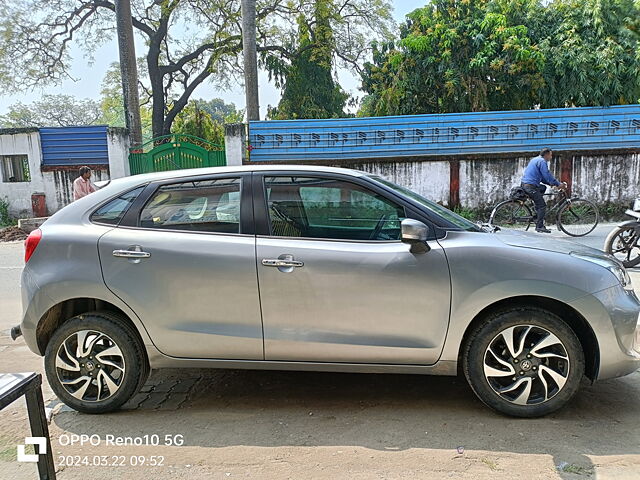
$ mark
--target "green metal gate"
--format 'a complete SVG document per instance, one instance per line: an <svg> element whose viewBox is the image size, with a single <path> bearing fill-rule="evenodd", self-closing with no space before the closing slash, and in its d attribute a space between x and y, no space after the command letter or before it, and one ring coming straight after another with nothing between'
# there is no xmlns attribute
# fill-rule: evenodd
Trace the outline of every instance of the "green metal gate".
<svg viewBox="0 0 640 480"><path fill-rule="evenodd" d="M201 138L189 135L173 134L155 138L141 146L130 149L129 157L130 171L132 175L144 173L193 168L198 168L220 166L226 166L226 160L224 147L209 142Z"/></svg>

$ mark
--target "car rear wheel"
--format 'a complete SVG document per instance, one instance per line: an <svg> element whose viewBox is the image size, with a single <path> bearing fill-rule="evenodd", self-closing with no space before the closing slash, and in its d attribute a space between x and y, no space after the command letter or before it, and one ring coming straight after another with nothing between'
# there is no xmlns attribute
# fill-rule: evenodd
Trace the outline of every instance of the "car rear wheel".
<svg viewBox="0 0 640 480"><path fill-rule="evenodd" d="M64 403L75 410L87 413L104 413L116 410L137 392L148 376L149 369L143 347L134 331L116 315L110 312L92 312L75 317L65 322L53 335L47 347L45 355L45 370L49 383L56 394Z"/></svg>
<svg viewBox="0 0 640 480"><path fill-rule="evenodd" d="M545 310L534 308L516 308L494 314L471 334L463 353L463 369L469 384L479 398L488 406L504 414L519 417L537 417L551 413L566 404L577 391L584 372L584 355L579 341L570 327L555 315Z"/></svg>

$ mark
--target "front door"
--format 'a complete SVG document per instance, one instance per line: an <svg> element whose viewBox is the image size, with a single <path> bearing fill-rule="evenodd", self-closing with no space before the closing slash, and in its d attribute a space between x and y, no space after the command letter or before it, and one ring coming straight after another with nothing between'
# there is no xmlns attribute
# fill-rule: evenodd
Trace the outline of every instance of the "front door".
<svg viewBox="0 0 640 480"><path fill-rule="evenodd" d="M242 184L240 177L175 182L161 185L142 208L134 226L114 228L99 240L99 253L106 285L137 313L157 348L165 354L176 357L234 359L263 359L262 328L256 275L255 236L241 232L241 216L252 216L252 206L240 203Z"/></svg>
<svg viewBox="0 0 640 480"><path fill-rule="evenodd" d="M351 180L319 175L288 175L264 176L263 214L268 217L269 235L259 235L257 239L257 264L263 319L266 360L428 365L436 362L442 349L448 325L450 297L450 280L447 262L443 251L435 241L430 242L431 252L412 255L408 245L400 242L400 222L407 214L404 206L367 187L366 183L355 183ZM256 216L261 211L256 203Z"/></svg>

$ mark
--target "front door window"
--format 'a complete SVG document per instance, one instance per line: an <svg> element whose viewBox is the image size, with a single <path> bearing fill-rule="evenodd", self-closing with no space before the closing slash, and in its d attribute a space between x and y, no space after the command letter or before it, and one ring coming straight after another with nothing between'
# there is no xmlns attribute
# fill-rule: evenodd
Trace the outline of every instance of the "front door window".
<svg viewBox="0 0 640 480"><path fill-rule="evenodd" d="M400 222L405 216L404 208L395 204L384 197L357 184L329 178L316 178L284 176L280 177L266 177L265 182L271 231L272 236L346 240L391 241L400 239Z"/></svg>

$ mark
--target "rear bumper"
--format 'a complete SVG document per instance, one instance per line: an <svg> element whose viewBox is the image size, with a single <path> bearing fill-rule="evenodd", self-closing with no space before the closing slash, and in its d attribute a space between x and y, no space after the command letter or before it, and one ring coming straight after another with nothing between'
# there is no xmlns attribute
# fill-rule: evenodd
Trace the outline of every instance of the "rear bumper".
<svg viewBox="0 0 640 480"><path fill-rule="evenodd" d="M40 317L37 312L46 312L50 307L53 301L46 296L39 288L27 266L22 271L21 286L23 313L22 321L19 327L26 344L30 350L38 355L43 355L38 346L36 330Z"/></svg>
<svg viewBox="0 0 640 480"><path fill-rule="evenodd" d="M640 368L640 301L634 293L626 291L620 286L615 286L577 300L571 303L588 321L595 333L599 349L599 368L596 380L620 377L632 373Z"/></svg>

